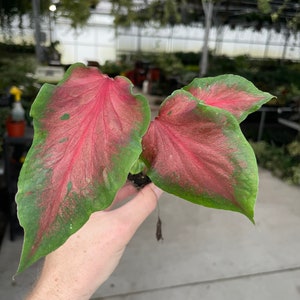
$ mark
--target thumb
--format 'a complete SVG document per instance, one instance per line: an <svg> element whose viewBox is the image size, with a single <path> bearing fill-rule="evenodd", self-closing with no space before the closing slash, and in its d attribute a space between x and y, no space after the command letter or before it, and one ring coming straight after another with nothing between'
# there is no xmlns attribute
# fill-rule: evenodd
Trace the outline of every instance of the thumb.
<svg viewBox="0 0 300 300"><path fill-rule="evenodd" d="M141 224L153 211L157 205L157 202L163 191L152 183L146 186L141 190L139 192L133 199L121 207L111 212L112 213L116 213L120 219L122 219L126 224L130 226L134 233Z"/></svg>

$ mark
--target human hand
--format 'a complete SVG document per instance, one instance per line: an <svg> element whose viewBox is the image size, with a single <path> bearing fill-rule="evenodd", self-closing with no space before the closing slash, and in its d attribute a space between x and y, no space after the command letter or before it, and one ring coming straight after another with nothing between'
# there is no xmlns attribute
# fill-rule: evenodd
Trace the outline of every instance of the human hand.
<svg viewBox="0 0 300 300"><path fill-rule="evenodd" d="M26 300L40 300L45 299L54 300L58 299L71 300L82 300L89 299L96 290L111 274L118 264L126 246L138 228L156 207L158 198L163 192L152 183L145 187L131 200L119 208L113 209L114 204L107 210L93 213L90 218L83 227L74 234L60 247L48 255L47 254L41 275L34 289ZM119 192L114 202L118 202L137 191L130 185L125 185Z"/></svg>

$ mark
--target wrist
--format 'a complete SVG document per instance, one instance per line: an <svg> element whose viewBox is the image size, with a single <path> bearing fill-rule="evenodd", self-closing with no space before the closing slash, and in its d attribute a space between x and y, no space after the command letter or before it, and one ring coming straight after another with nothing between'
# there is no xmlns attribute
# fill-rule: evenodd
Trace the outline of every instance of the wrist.
<svg viewBox="0 0 300 300"><path fill-rule="evenodd" d="M69 271L59 266L57 268L54 264L47 263L47 257L41 274L39 279L31 293L27 296L26 300L45 300L43 299L52 300L88 300L92 295L94 291L89 290L88 285L82 284L82 278L79 278L80 274L80 271L75 272Z"/></svg>

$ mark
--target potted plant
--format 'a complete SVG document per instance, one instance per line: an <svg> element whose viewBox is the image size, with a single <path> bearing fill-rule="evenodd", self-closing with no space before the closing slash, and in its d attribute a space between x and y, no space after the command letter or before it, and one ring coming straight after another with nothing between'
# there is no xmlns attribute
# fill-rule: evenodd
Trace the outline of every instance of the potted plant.
<svg viewBox="0 0 300 300"><path fill-rule="evenodd" d="M14 121L11 116L10 114L9 116L6 120L6 129L8 136L13 137L20 137L24 136L26 125L26 124L25 120L18 121Z"/></svg>
<svg viewBox="0 0 300 300"><path fill-rule="evenodd" d="M12 137L20 137L24 135L25 131L26 124L25 119L25 111L22 105L21 101L21 97L22 93L21 89L13 85L10 89L9 93L14 96L14 103L13 101L11 112L9 116L6 121L6 127L8 135Z"/></svg>
<svg viewBox="0 0 300 300"><path fill-rule="evenodd" d="M230 210L242 213L254 223L254 208L258 186L258 173L256 161L252 148L246 140L241 131L239 125L248 115L273 98L271 94L259 90L249 81L239 76L231 75L223 75L215 77L195 79L187 86L174 92L162 103L158 116L151 122L149 103L144 96L132 92L133 87L129 79L119 76L113 79L93 68L89 68L81 64L73 64L66 73L64 78L57 86L47 84L43 86L31 108L35 131L33 143L28 153L20 174L16 199L18 206L18 218L25 231L23 250L18 272L22 271L34 262L57 248L62 244L86 222L92 212L106 209L112 202L117 192L125 183L129 173L143 173L161 189L194 203L214 208Z"/></svg>

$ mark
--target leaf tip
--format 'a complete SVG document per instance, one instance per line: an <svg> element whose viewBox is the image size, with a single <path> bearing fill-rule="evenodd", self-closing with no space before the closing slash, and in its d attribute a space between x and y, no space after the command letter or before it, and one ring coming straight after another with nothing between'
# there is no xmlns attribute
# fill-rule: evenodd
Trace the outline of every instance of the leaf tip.
<svg viewBox="0 0 300 300"><path fill-rule="evenodd" d="M254 218L254 213L253 212L249 214L245 214L245 215L250 221L253 225L256 225Z"/></svg>
<svg viewBox="0 0 300 300"><path fill-rule="evenodd" d="M253 209L250 211L242 211L241 213L247 217L254 226L256 224L254 218L254 211Z"/></svg>

